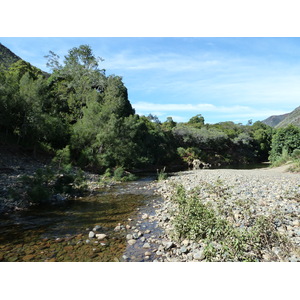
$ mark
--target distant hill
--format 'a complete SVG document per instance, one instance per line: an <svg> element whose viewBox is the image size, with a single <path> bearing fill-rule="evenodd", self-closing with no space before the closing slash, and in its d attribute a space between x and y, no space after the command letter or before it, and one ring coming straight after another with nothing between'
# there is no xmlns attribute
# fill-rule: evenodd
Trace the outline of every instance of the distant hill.
<svg viewBox="0 0 300 300"><path fill-rule="evenodd" d="M268 118L262 121L262 123L263 123L269 126L274 127L275 127L287 117L290 113L286 113L288 114L279 115L275 115L271 116Z"/></svg>
<svg viewBox="0 0 300 300"><path fill-rule="evenodd" d="M276 128L280 128L285 127L291 124L296 126L300 127L300 106L299 106L285 117L282 121L275 126Z"/></svg>
<svg viewBox="0 0 300 300"><path fill-rule="evenodd" d="M285 127L291 124L296 126L300 127L300 106L296 108L296 109L289 113L281 115L274 115L262 121L262 123L266 124L272 127L279 128Z"/></svg>
<svg viewBox="0 0 300 300"><path fill-rule="evenodd" d="M2 44L0 42L0 67L3 66L4 66L5 69L7 69L14 63L20 60L25 61L22 59L14 53L9 49ZM41 71L41 74L43 74L43 76L48 77L50 76L50 74L38 68L33 66L28 62L24 61L33 67Z"/></svg>
<svg viewBox="0 0 300 300"><path fill-rule="evenodd" d="M9 66L21 59L20 57L15 54L10 50L6 47L0 43L0 65L2 65L6 68L9 68Z"/></svg>

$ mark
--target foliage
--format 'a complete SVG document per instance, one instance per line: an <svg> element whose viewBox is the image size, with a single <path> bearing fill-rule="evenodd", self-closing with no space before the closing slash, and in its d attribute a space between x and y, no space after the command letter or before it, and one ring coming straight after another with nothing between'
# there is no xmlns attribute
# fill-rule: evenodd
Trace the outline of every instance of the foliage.
<svg viewBox="0 0 300 300"><path fill-rule="evenodd" d="M166 180L168 176L168 175L165 171L165 166L162 170L158 170L157 168L157 180L159 181Z"/></svg>
<svg viewBox="0 0 300 300"><path fill-rule="evenodd" d="M178 209L175 214L174 218L175 234L174 238L180 241L184 239L191 239L204 244L204 252L206 261L256 261L261 260L265 251L269 251L274 246L280 247L286 252L291 247L288 239L277 232L274 223L273 216L258 216L254 221L253 225L250 230L241 230L228 221L224 210L215 210L210 203L206 203L195 189L188 193L182 185L176 185L172 200L178 205ZM216 184L217 190L221 191L214 201L222 201L222 197L227 194L226 189L221 188L220 184Z"/></svg>
<svg viewBox="0 0 300 300"><path fill-rule="evenodd" d="M300 149L300 128L292 125L289 125L288 127L282 128L277 129L274 135L273 135L271 148L269 160L273 163L280 159L283 156L287 156L293 153L294 150L299 149Z"/></svg>
<svg viewBox="0 0 300 300"><path fill-rule="evenodd" d="M23 176L20 180L24 187L29 201L35 204L39 204L45 202L49 202L52 196L58 193L65 195L71 195L76 193L82 193L86 188L85 177L83 171L79 169L75 169L70 165L64 165L59 171L55 171L55 170L49 167L42 169L38 169L33 176Z"/></svg>
<svg viewBox="0 0 300 300"><path fill-rule="evenodd" d="M213 165L236 163L248 163L266 160L269 154L272 134L270 127L260 122L244 125L227 122L215 124L205 124L204 116L197 114L185 123L176 123L170 116L162 124L157 117L150 114L148 117L137 115L128 98L128 92L121 76L113 75L107 76L101 66L103 59L95 56L90 46L82 45L70 49L62 62L56 53L49 51L47 66L51 68L52 74L47 74L23 61L14 61L10 68L1 70L0 75L0 131L2 136L8 140L14 139L17 144L28 148L35 154L41 149L55 155L54 159L59 167L70 162L85 169L103 173L108 168L119 166L129 170L152 166L156 169L172 164L184 165L197 158Z"/></svg>

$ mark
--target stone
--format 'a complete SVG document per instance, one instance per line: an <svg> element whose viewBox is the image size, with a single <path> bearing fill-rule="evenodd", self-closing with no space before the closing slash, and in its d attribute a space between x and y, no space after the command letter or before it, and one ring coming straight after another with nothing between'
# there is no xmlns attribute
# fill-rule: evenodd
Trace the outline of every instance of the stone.
<svg viewBox="0 0 300 300"><path fill-rule="evenodd" d="M95 233L92 231L90 231L88 237L90 238L94 238L95 237Z"/></svg>
<svg viewBox="0 0 300 300"><path fill-rule="evenodd" d="M91 242L88 238L86 241L86 244L89 244Z"/></svg>
<svg viewBox="0 0 300 300"><path fill-rule="evenodd" d="M134 239L133 238L132 234L127 234L126 237L127 241L128 240Z"/></svg>
<svg viewBox="0 0 300 300"><path fill-rule="evenodd" d="M93 231L97 231L101 229L101 226L100 225L96 225L93 229Z"/></svg>
<svg viewBox="0 0 300 300"><path fill-rule="evenodd" d="M114 230L116 232L121 230L121 225L120 227L119 225L115 227Z"/></svg>
<svg viewBox="0 0 300 300"><path fill-rule="evenodd" d="M142 215L142 219L147 219L148 217L148 213L147 215L146 213Z"/></svg>
<svg viewBox="0 0 300 300"><path fill-rule="evenodd" d="M196 251L193 253L193 258L196 260L203 260L205 258L204 251L205 250L201 249Z"/></svg>
<svg viewBox="0 0 300 300"><path fill-rule="evenodd" d="M131 239L127 241L129 245L134 245L136 242L136 240L132 239Z"/></svg>
<svg viewBox="0 0 300 300"><path fill-rule="evenodd" d="M185 239L186 240L183 240L181 244L184 246L188 246L190 244L189 240Z"/></svg>
<svg viewBox="0 0 300 300"><path fill-rule="evenodd" d="M180 252L183 253L187 253L188 251L186 247L184 246L183 245L180 249Z"/></svg>
<svg viewBox="0 0 300 300"><path fill-rule="evenodd" d="M142 235L141 232L134 232L136 233L132 233L134 234L132 235L134 239L137 239Z"/></svg>
<svg viewBox="0 0 300 300"><path fill-rule="evenodd" d="M150 256L151 254L151 252L147 251L146 251L144 255L146 256Z"/></svg>
<svg viewBox="0 0 300 300"><path fill-rule="evenodd" d="M97 239L100 240L101 240L107 237L107 235L105 234L96 234Z"/></svg>
<svg viewBox="0 0 300 300"><path fill-rule="evenodd" d="M145 243L143 246L143 248L147 249L150 248L150 244L149 243Z"/></svg>
<svg viewBox="0 0 300 300"><path fill-rule="evenodd" d="M175 246L173 242L168 242L165 244L165 248L163 249L168 250Z"/></svg>

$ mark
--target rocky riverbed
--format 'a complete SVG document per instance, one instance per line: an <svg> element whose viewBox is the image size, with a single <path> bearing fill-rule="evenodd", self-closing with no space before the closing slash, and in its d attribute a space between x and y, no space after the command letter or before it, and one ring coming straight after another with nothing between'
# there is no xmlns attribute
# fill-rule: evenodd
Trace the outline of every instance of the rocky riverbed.
<svg viewBox="0 0 300 300"><path fill-rule="evenodd" d="M177 208L171 197L175 184L182 184L186 190L191 190L197 187L202 199L213 207L219 205L215 199L220 198L216 193L221 190L213 187L222 187L223 199L221 204L224 212L232 212L227 216L233 226L242 230L248 230L253 224L253 220L259 216L273 217L274 227L278 233L288 238L291 246L287 254L279 247L263 250L262 258L256 261L289 261L293 262L300 261L300 224L299 220L300 210L300 174L294 174L286 172L284 167L280 168L272 168L248 170L221 169L215 170L198 170L176 173L167 180L151 184L151 187L156 189L156 193L163 196L164 201L155 202L153 206L153 213L147 214L141 212L139 222L132 232L128 229L127 236L128 249L138 244L143 253L145 261L165 262L206 261L204 243L186 239L178 241L174 239L174 226L173 221ZM142 229L143 224L142 220L147 220L147 224L152 223L153 227L161 230L156 234L145 234ZM215 241L211 246L218 248L219 244ZM125 254L124 260L131 260Z"/></svg>

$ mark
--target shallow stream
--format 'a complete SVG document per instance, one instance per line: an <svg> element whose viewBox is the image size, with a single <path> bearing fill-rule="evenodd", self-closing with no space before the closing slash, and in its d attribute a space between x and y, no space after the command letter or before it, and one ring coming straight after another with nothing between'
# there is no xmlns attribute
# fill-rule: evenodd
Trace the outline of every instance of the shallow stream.
<svg viewBox="0 0 300 300"><path fill-rule="evenodd" d="M103 189L96 195L88 197L79 198L61 205L52 206L34 207L27 211L20 211L0 217L0 261L14 262L18 261L59 262L66 261L71 262L124 261L123 257L125 253L129 256L127 261L144 261L139 249L138 244L131 247L127 246L126 237L127 231L123 228L137 223L145 229L149 228L152 233L155 225L146 220L140 221L141 212L153 213L153 208L149 203L160 200L159 196L154 195L152 190L147 187L153 178L149 177L142 180L128 183L122 183L108 189ZM88 237L89 233L96 225L102 226L96 233L103 233L108 236L102 240ZM114 229L118 224L122 224L122 230L116 232Z"/></svg>

